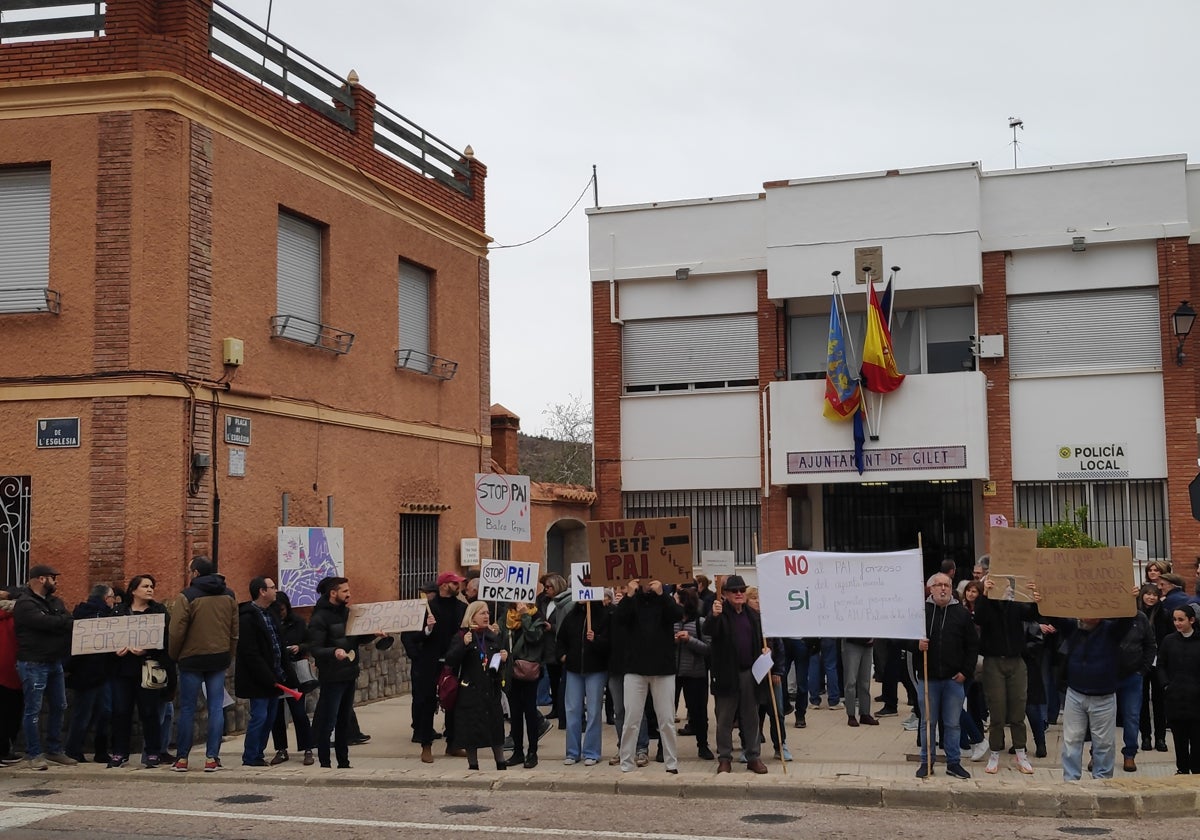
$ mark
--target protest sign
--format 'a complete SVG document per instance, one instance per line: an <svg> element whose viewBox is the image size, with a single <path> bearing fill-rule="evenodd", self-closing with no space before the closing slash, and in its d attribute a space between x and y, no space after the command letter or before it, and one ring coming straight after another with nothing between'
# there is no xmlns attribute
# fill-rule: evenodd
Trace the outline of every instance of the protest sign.
<svg viewBox="0 0 1200 840"><path fill-rule="evenodd" d="M487 473L475 475L476 530L477 537L514 541L531 542L530 511L530 480L528 476L511 476L500 474Z"/></svg>
<svg viewBox="0 0 1200 840"><path fill-rule="evenodd" d="M996 583L989 596L996 599L1029 602L1033 601L1032 592L1027 586L1037 576L1037 531L1028 529L993 526L990 530L990 556L989 577Z"/></svg>
<svg viewBox="0 0 1200 840"><path fill-rule="evenodd" d="M1037 549L1037 569L1035 581L1042 599L1038 606L1040 614L1047 617L1102 618L1135 616L1136 605L1131 582L1132 554L1129 547L1103 547L1070 549L1048 548Z"/></svg>
<svg viewBox="0 0 1200 840"><path fill-rule="evenodd" d="M763 633L768 637L868 637L898 639L918 639L924 637L924 587L922 557L919 549L876 554L781 551L758 555L757 564Z"/></svg>
<svg viewBox="0 0 1200 840"><path fill-rule="evenodd" d="M570 579L568 583L571 591L573 600L577 602L596 601L603 601L604 587L597 587L591 586L590 563L572 563Z"/></svg>
<svg viewBox="0 0 1200 840"><path fill-rule="evenodd" d="M497 601L533 603L536 599L539 570L539 564L535 563L483 559L481 565L479 599L485 601Z"/></svg>
<svg viewBox="0 0 1200 840"><path fill-rule="evenodd" d="M346 632L347 636L360 635L371 635L381 631L387 633L405 632L422 629L425 624L427 609L427 599L422 597L415 599L357 604L350 604Z"/></svg>
<svg viewBox="0 0 1200 840"><path fill-rule="evenodd" d="M166 623L166 615L162 613L141 614L77 620L73 622L71 655L80 655L113 652L126 648L145 650L162 649Z"/></svg>
<svg viewBox="0 0 1200 840"><path fill-rule="evenodd" d="M614 586L633 580L658 580L665 584L689 583L692 579L692 547L690 518L650 518L587 522L587 539L593 585Z"/></svg>
<svg viewBox="0 0 1200 840"><path fill-rule="evenodd" d="M719 575L731 575L735 573L735 551L718 551L708 550L701 552L701 566L703 573L711 579Z"/></svg>

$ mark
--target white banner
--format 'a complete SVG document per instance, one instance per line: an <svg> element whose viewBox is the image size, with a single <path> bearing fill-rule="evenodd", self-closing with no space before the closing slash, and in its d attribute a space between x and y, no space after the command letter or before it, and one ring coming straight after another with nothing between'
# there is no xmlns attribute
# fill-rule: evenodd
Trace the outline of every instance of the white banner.
<svg viewBox="0 0 1200 840"><path fill-rule="evenodd" d="M493 601L533 603L536 599L539 570L539 563L534 563L483 559L481 565L479 600Z"/></svg>
<svg viewBox="0 0 1200 840"><path fill-rule="evenodd" d="M475 474L476 537L515 541L531 541L530 510L530 480L528 476L511 476L495 473Z"/></svg>
<svg viewBox="0 0 1200 840"><path fill-rule="evenodd" d="M421 630L425 625L427 610L427 599L422 597L417 599L385 602L376 602L350 605L348 618L345 631L347 636L360 635L370 635L380 631L395 633Z"/></svg>
<svg viewBox="0 0 1200 840"><path fill-rule="evenodd" d="M922 556L919 548L907 551L873 554L859 554L801 551L780 551L757 555L757 568L764 635L768 637L795 637L919 639L924 636L924 582Z"/></svg>
<svg viewBox="0 0 1200 840"><path fill-rule="evenodd" d="M98 653L115 652L124 648L134 648L144 650L162 649L167 616L162 613L140 613L131 615L77 620L72 624L72 655L84 655Z"/></svg>

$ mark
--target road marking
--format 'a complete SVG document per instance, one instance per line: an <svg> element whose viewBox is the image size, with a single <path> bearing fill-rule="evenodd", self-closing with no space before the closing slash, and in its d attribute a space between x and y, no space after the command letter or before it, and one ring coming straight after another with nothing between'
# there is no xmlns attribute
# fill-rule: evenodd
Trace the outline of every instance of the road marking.
<svg viewBox="0 0 1200 840"><path fill-rule="evenodd" d="M10 829L25 826L46 819L62 815L67 812L60 809L52 809L37 807L30 807L26 805L11 805L0 812L0 832Z"/></svg>
<svg viewBox="0 0 1200 840"><path fill-rule="evenodd" d="M471 833L510 833L528 836L604 838L608 840L695 840L695 835L688 835L645 832L591 830L579 828L536 828L522 825L509 827L496 825L442 824L396 821L266 814L256 813L235 813L215 811L91 805L56 804L46 809L31 809L24 803L0 801L0 807L22 811L37 811L39 820L72 812L94 812L216 819L346 827L380 828L464 834ZM754 840L754 838L738 838L709 835L709 840Z"/></svg>

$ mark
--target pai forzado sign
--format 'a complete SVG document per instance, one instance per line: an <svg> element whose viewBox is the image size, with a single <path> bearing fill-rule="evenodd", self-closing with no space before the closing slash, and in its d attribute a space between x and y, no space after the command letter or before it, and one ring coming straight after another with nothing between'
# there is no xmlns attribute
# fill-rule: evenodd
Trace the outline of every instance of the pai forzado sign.
<svg viewBox="0 0 1200 840"><path fill-rule="evenodd" d="M536 599L540 564L534 563L485 559L481 563L480 577L479 600L533 603Z"/></svg>

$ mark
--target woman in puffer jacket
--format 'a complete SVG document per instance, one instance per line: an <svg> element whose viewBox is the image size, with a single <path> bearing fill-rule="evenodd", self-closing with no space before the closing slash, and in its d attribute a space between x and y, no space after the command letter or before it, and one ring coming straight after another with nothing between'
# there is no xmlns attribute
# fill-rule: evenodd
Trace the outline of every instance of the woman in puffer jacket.
<svg viewBox="0 0 1200 840"><path fill-rule="evenodd" d="M683 611L682 621L674 623L674 636L677 648L677 681L684 698L689 731L696 737L699 758L706 760L715 760L708 742L708 665L707 661L710 645L702 636L703 620L700 615L702 607L697 591L691 588L676 589L675 596Z"/></svg>

